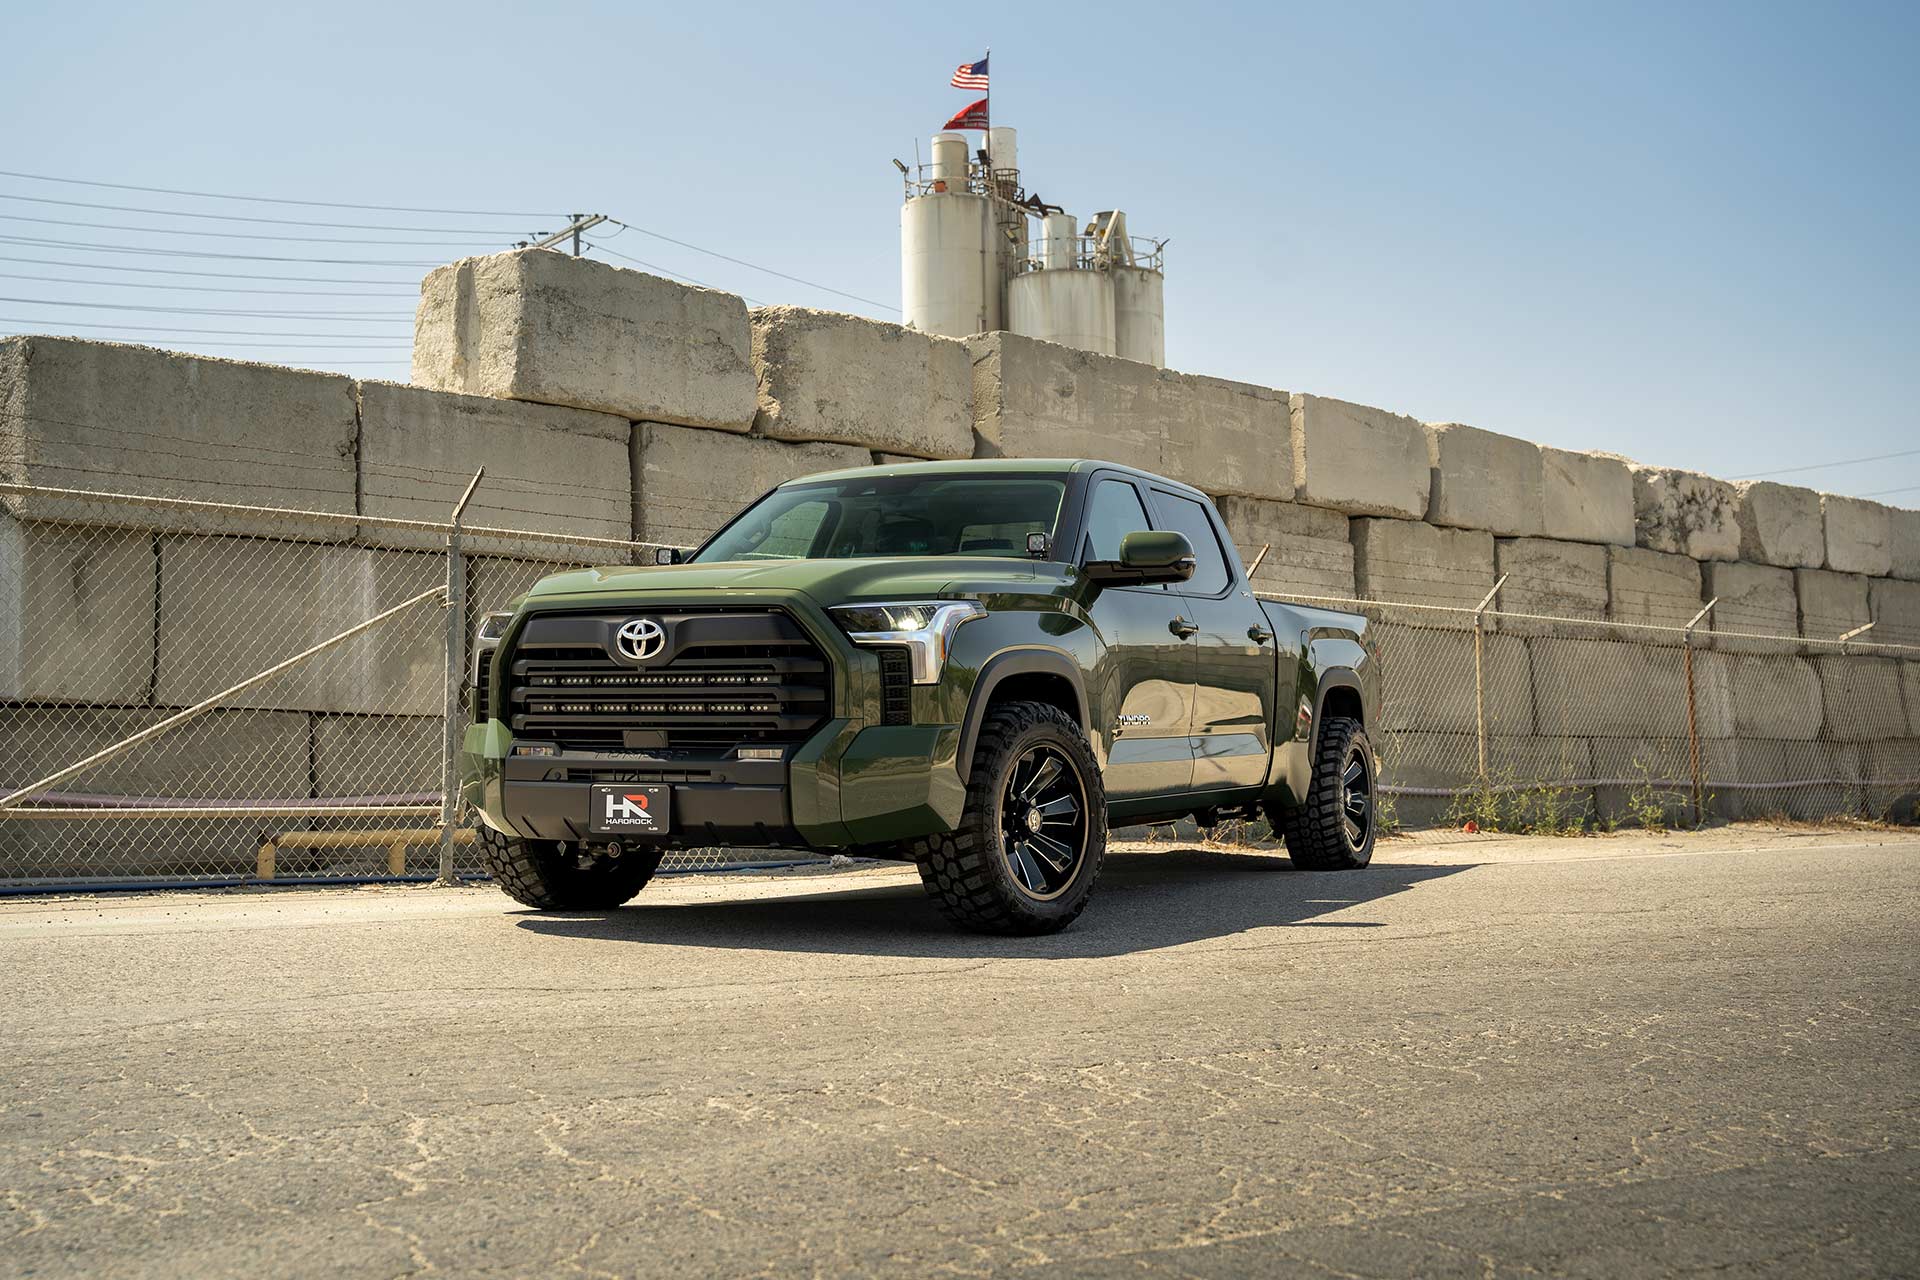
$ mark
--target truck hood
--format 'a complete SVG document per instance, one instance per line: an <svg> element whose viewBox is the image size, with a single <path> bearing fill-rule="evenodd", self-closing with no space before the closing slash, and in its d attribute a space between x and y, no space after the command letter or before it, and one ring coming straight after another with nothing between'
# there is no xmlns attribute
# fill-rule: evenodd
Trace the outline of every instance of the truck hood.
<svg viewBox="0 0 1920 1280"><path fill-rule="evenodd" d="M743 561L669 566L610 566L566 572L540 580L527 595L529 604L557 596L602 595L627 599L638 593L666 593L708 596L731 592L800 591L824 606L866 600L903 600L988 592L1053 591L1066 581L1067 569L1061 564L996 557L915 557L894 559L843 559Z"/></svg>

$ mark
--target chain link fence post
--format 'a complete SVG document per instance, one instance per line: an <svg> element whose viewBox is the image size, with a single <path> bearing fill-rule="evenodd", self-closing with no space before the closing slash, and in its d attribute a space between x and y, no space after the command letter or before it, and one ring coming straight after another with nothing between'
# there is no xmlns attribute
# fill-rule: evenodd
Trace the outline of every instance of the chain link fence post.
<svg viewBox="0 0 1920 1280"><path fill-rule="evenodd" d="M1488 742L1485 702L1484 657L1485 639L1485 613L1507 580L1508 575L1502 574L1474 611L1475 718L1477 749L1477 777L1483 788L1489 783Z"/></svg>
<svg viewBox="0 0 1920 1280"><path fill-rule="evenodd" d="M1683 630L1682 643L1687 705L1687 721L1689 745L1691 800L1695 828L1704 825L1704 790L1702 752L1698 726L1693 632L1700 622L1709 615L1719 600L1715 597L1696 613Z"/></svg>
<svg viewBox="0 0 1920 1280"><path fill-rule="evenodd" d="M482 467L476 473L452 512L446 545L446 597L444 719L441 770L442 801L441 806L437 884L453 884L455 839L460 813L458 758L465 726L461 703L466 679L466 565L461 543L461 526L464 513L486 470Z"/></svg>

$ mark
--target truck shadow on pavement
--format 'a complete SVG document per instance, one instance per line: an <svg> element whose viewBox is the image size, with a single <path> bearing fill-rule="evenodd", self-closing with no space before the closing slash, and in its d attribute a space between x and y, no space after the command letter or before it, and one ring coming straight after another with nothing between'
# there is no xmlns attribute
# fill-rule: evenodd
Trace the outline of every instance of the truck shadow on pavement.
<svg viewBox="0 0 1920 1280"><path fill-rule="evenodd" d="M665 945L907 957L984 958L1084 958L1123 955L1273 927L1344 931L1383 928L1385 923L1352 910L1470 868L1474 864L1420 866L1379 864L1354 872L1298 872L1284 856L1171 847L1165 850L1110 852L1090 907L1067 931L1029 939L987 936L957 931L928 901L918 881L869 887L849 887L701 902L649 902L645 891L625 908L607 912L521 914L518 927L545 935Z"/></svg>

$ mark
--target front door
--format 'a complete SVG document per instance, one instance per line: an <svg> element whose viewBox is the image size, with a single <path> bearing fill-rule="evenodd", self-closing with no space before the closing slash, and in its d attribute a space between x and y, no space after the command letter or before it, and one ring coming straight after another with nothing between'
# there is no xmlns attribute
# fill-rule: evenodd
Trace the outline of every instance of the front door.
<svg viewBox="0 0 1920 1280"><path fill-rule="evenodd" d="M1159 586L1098 588L1088 612L1105 646L1089 690L1106 709L1107 722L1096 727L1106 753L1105 786L1110 800L1127 800L1185 791L1192 785L1193 758L1190 743L1196 652L1193 640L1175 630L1181 602ZM1089 497L1078 563L1118 559L1120 541L1126 534L1153 528L1140 491L1130 479L1110 475L1096 480Z"/></svg>
<svg viewBox="0 0 1920 1280"><path fill-rule="evenodd" d="M1230 554L1231 544L1203 502L1154 486L1151 496L1156 527L1184 533L1194 549L1196 565L1192 578L1169 589L1184 616L1196 627L1195 685L1192 693L1194 776L1195 791L1264 786L1271 754L1277 669L1276 638L1241 569Z"/></svg>

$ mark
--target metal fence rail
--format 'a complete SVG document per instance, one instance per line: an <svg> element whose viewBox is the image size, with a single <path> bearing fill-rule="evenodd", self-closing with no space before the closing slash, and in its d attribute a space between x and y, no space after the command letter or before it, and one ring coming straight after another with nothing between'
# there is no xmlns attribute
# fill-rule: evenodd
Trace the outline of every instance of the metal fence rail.
<svg viewBox="0 0 1920 1280"><path fill-rule="evenodd" d="M471 486L442 522L0 482L0 888L477 875L469 824L450 785L465 710L466 644L478 620L551 572L597 564L647 562L658 544L464 522ZM1909 812L1920 784L1920 649L1878 631L1825 638L1714 627L1713 609L1690 601L1671 625L1500 611L1495 589L1477 607L1285 595L1361 612L1373 619L1387 691L1372 730L1383 764L1384 819L1398 829L1560 830L1739 817L1882 817ZM668 867L729 866L731 852L674 854Z"/></svg>

